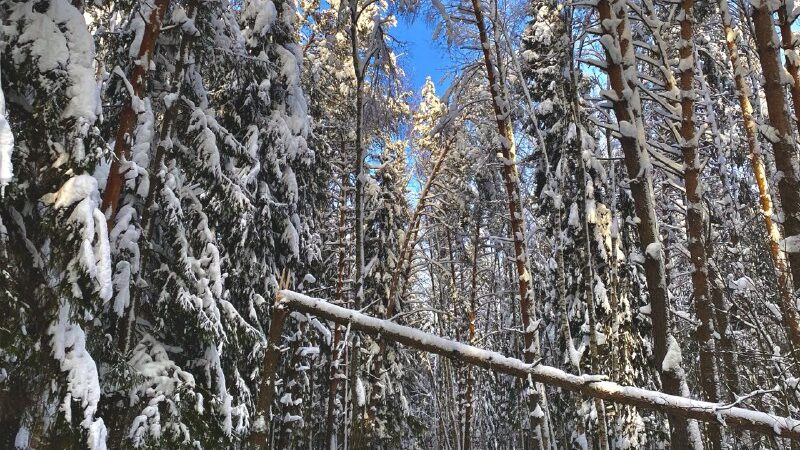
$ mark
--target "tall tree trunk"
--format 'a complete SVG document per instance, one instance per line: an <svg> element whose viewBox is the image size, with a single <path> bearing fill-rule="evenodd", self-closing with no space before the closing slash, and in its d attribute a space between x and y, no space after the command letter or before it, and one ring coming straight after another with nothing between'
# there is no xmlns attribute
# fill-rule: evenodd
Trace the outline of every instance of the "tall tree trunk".
<svg viewBox="0 0 800 450"><path fill-rule="evenodd" d="M473 11L478 31L498 132L501 138L502 172L507 195L512 238L514 244L516 275L519 290L521 319L524 335L524 357L526 362L533 362L539 354L539 343L538 332L531 319L531 275L528 269L526 244L519 186L519 177L516 161L516 147L512 128L509 118L510 111L503 94L502 80L499 79L500 72L492 57L490 44L481 7L480 0L472 0ZM545 403L543 386L535 385L530 387L529 405L531 412L530 418L532 422L531 427L534 431L534 444L541 449L550 449L549 428L546 422L546 416L542 407Z"/></svg>
<svg viewBox="0 0 800 450"><path fill-rule="evenodd" d="M341 359L340 344L342 330L339 325L335 323L331 349L328 401L326 421L326 434L328 447L335 450L337 432L336 423L336 400ZM346 198L347 174L344 170L340 183L338 230L338 249L337 278L335 298L338 304L344 305L344 281L346 262L345 238L346 230Z"/></svg>
<svg viewBox="0 0 800 450"><path fill-rule="evenodd" d="M350 37L352 62L356 79L356 107L355 148L356 152L354 172L355 176L355 191L354 195L355 213L355 290L356 303L360 306L363 302L364 238L364 205L363 194L365 173L364 168L363 125L363 107L364 63L359 56L358 41L358 0L350 0Z"/></svg>
<svg viewBox="0 0 800 450"><path fill-rule="evenodd" d="M795 21L794 18L789 19L793 11L788 11L786 0L779 2L778 11L778 22L781 35L781 46L785 57L786 69L792 79L792 83L789 85L793 106L795 116L798 126L800 126L800 60L797 55L795 42L792 30L792 26Z"/></svg>
<svg viewBox="0 0 800 450"><path fill-rule="evenodd" d="M664 370L664 362L671 336L665 267L656 217L652 187L652 169L646 147L645 134L641 116L642 112L632 35L627 15L628 8L623 0L599 0L597 4L601 24L606 55L606 68L613 93L610 97L619 127L621 144L637 217L640 245L645 257L644 265L652 315L655 369L660 373L663 391L673 395L682 395L682 381L675 370ZM701 444L690 438L690 423L684 418L669 414L671 440L673 448L687 449L698 448Z"/></svg>
<svg viewBox="0 0 800 450"><path fill-rule="evenodd" d="M797 171L798 165L784 92L784 85L781 75L783 69L779 63L772 17L767 2L752 2L752 17L757 51L764 79L764 90L770 124L777 135L772 144L776 168L781 174L778 185L784 219L784 229L787 236L800 236L800 176ZM782 293L780 297L784 321L792 348L795 362L800 361L800 317L790 294ZM800 289L800 253L789 253L790 268L795 290ZM762 195L762 210L764 206L764 199Z"/></svg>
<svg viewBox="0 0 800 450"><path fill-rule="evenodd" d="M479 211L475 218L475 229L473 237L472 270L471 268L471 286L468 316L468 341L469 345L475 345L476 338L475 327L477 312L478 280L478 263L480 243L481 215ZM464 413L463 450L471 450L472 446L472 435L471 431L472 425L474 378L472 366L468 365L466 368L466 381Z"/></svg>
<svg viewBox="0 0 800 450"><path fill-rule="evenodd" d="M681 109L680 144L684 165L684 178L686 202L686 231L692 268L691 277L694 302L699 324L696 330L696 338L699 349L700 383L706 400L712 402L718 401L718 379L715 357L714 324L713 309L710 296L708 253L706 247L705 231L707 226L707 218L704 211L702 195L704 188L700 177L701 167L694 118L694 112L697 94L694 88L695 70L694 29L694 0L682 0L680 17L679 70L680 103ZM712 450L722 450L722 437L720 427L716 424L706 424L706 434Z"/></svg>
<svg viewBox="0 0 800 450"><path fill-rule="evenodd" d="M354 285L355 304L358 309L364 304L363 282L364 278L364 181L365 174L364 169L363 124L363 98L364 70L363 63L359 55L358 30L358 0L349 0L350 16L350 37L352 62L356 79L355 156L354 174L355 178L354 194L355 224L355 264ZM363 422L364 408L359 406L354 403L353 408L350 439L352 444L357 446L362 444L365 427ZM358 371L359 349L355 346L351 359L354 365L352 373L353 379L357 380ZM350 395L355 399L356 393L354 388Z"/></svg>
<svg viewBox="0 0 800 450"><path fill-rule="evenodd" d="M737 32L733 27L727 0L719 0L719 7L734 81L735 89L741 111L748 147L748 158L751 164L759 193L759 204L769 244L770 252L776 274L782 304L790 304L792 300L792 290L786 256L779 244L782 237L781 231L773 219L774 209L772 197L767 179L767 172L758 138L757 124L753 116L753 108L750 101L750 88L743 76L744 70L737 46ZM720 317L717 325L721 336L720 344L723 356L725 379L730 394L729 399L734 400L733 394L739 394L739 384L735 361L734 347L732 339L722 327L724 317ZM712 276L712 294L718 315L726 313L723 289L717 277Z"/></svg>
<svg viewBox="0 0 800 450"><path fill-rule="evenodd" d="M133 96L140 97L143 92L154 49L160 33L164 16L169 4L169 0L155 0L153 8L147 17L137 55L132 69L128 77L132 92L122 106L119 122L115 138L114 154L102 200L101 210L106 214L109 226L109 230L113 228L114 220L118 207L123 181L123 175L120 171L122 161L129 159L133 134L137 121L137 115L133 107Z"/></svg>
<svg viewBox="0 0 800 450"><path fill-rule="evenodd" d="M388 318L392 316L400 300L403 296L398 297L398 287L402 284L404 287L410 275L411 265L411 258L420 226L420 221L421 215L426 207L428 198L433 184L441 170L451 147L450 143L445 143L441 149L436 159L429 175L421 191L415 208L409 221L410 225L409 230L402 236L400 247L400 251L396 265L391 278L389 292L389 302L387 309L386 317Z"/></svg>
<svg viewBox="0 0 800 450"><path fill-rule="evenodd" d="M256 403L256 414L248 440L247 449L267 449L271 447L268 440L269 436L269 426L271 422L271 406L275 391L275 375L280 360L281 352L279 347L284 324L288 315L288 310L277 303L272 310L267 346L260 373L261 377Z"/></svg>

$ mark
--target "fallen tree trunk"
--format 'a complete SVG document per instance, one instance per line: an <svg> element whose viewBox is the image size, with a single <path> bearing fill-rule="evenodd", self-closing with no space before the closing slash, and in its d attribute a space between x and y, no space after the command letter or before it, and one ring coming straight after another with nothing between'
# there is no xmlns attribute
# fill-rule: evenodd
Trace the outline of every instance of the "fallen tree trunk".
<svg viewBox="0 0 800 450"><path fill-rule="evenodd" d="M556 368L540 364L528 364L520 360L451 340L392 322L375 318L331 304L323 300L284 290L278 293L280 305L291 310L311 314L341 325L349 324L351 328L398 342L415 349L436 354L498 372L522 378L531 377L533 381L575 392L587 396L673 415L788 438L800 440L800 421L793 419L719 403L711 403L615 383L596 375L573 375ZM278 338L281 334L270 329L270 341L265 359L274 363L279 356ZM274 378L274 371L263 373L267 377ZM259 401L260 410L265 402ZM265 385L272 384L267 380Z"/></svg>

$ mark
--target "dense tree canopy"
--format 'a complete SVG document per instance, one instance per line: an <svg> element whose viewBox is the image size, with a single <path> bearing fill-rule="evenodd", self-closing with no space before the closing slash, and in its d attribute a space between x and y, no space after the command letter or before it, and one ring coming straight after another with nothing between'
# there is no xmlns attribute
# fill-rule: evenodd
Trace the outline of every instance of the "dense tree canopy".
<svg viewBox="0 0 800 450"><path fill-rule="evenodd" d="M516 0L0 0L0 448L31 449L491 448L504 449L795 449L785 434L800 416L800 63L795 21L800 12L790 1ZM426 71L396 36L398 26L424 20L434 31L430 41L448 54L449 76L414 87L406 73ZM278 301L289 290L305 294Z"/></svg>

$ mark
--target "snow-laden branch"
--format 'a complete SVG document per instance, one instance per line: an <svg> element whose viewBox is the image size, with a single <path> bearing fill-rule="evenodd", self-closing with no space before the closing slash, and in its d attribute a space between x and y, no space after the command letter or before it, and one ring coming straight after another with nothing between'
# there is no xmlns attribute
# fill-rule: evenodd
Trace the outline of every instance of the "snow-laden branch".
<svg viewBox="0 0 800 450"><path fill-rule="evenodd" d="M352 329L380 336L381 338L395 341L418 350L430 352L487 369L523 378L530 376L533 381L613 402L704 421L721 423L728 426L796 439L800 439L800 421L724 404L707 402L619 384L605 380L603 376L591 375L573 375L556 368L540 364L527 364L520 360L444 338L409 327L372 317L334 305L324 300L285 290L278 293L280 307L314 315L342 325L349 324ZM270 336L279 335L271 330Z"/></svg>

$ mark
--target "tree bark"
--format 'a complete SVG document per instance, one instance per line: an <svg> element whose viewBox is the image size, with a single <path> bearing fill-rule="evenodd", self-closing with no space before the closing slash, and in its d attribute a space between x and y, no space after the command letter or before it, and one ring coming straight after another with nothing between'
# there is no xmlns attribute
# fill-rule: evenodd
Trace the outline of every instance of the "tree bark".
<svg viewBox="0 0 800 450"><path fill-rule="evenodd" d="M532 294L530 286L531 275L528 269L526 244L519 186L519 177L516 161L516 146L509 116L508 104L504 98L499 69L492 57L490 43L481 7L480 0L472 0L473 11L478 31L496 123L501 140L502 170L507 197L512 237L514 246L516 274L519 292L521 317L524 339L524 357L527 362L533 362L539 353L539 343L538 332L531 318L531 312ZM533 444L542 449L550 449L550 443L546 416L542 408L545 404L543 387L531 385L529 403L532 430L537 429Z"/></svg>
<svg viewBox="0 0 800 450"><path fill-rule="evenodd" d="M800 127L800 61L797 54L795 41L791 28L795 19L788 19L793 11L788 11L786 0L779 2L778 11L778 22L781 35L781 44L784 54L787 72L790 74L793 82L789 85L796 122Z"/></svg>
<svg viewBox="0 0 800 450"><path fill-rule="evenodd" d="M780 249L779 243L782 238L781 232L772 218L774 212L772 197L767 179L767 173L758 139L757 125L753 116L753 108L750 101L750 88L743 76L744 70L736 43L738 33L734 30L727 0L720 0L718 4L720 9L721 19L734 80L735 89L742 115L748 147L748 155L759 192L759 204L769 243L770 253L778 280L779 294L783 299L782 304L791 303L791 284L789 279L786 256ZM718 277L713 275L715 267L711 266L712 296L717 311L719 332L721 336L720 345L723 355L725 381L727 385L730 399L739 393L738 374L736 370L733 340L727 333L727 318L720 316L727 313L721 282Z"/></svg>
<svg viewBox="0 0 800 450"><path fill-rule="evenodd" d="M663 369L663 362L666 355L670 333L670 322L664 262L654 205L651 170L642 121L642 113L632 36L624 0L599 0L597 6L603 34L610 38L605 40L606 69L613 94L611 99L616 118L620 128L620 140L638 222L638 228L641 249L645 256L644 266L652 314L654 350L654 368L660 373L662 388L666 393L677 396L682 393L681 380L675 371ZM673 448L690 449L694 446L690 441L689 423L683 416L668 414L671 438Z"/></svg>
<svg viewBox="0 0 800 450"><path fill-rule="evenodd" d="M280 340L284 325L289 311L278 302L273 308L267 344L261 370L261 379L256 402L256 414L251 433L248 439L249 449L270 449L268 430L271 419L271 406L275 391L275 376L280 358Z"/></svg>
<svg viewBox="0 0 800 450"><path fill-rule="evenodd" d="M800 176L797 171L798 166L784 93L784 84L781 78L783 68L780 67L771 12L766 2L752 2L752 18L757 51L764 79L764 90L770 124L778 136L772 144L776 168L781 174L778 185L784 219L784 229L787 236L800 236ZM796 362L800 360L800 317L793 301L791 293L782 292L779 296L785 324ZM794 289L800 288L800 253L788 254ZM762 211L765 202L762 195Z"/></svg>
<svg viewBox="0 0 800 450"><path fill-rule="evenodd" d="M132 98L130 95L123 105L115 138L114 154L102 200L101 209L106 215L110 231L113 227L114 220L118 207L123 181L123 174L119 171L122 161L127 160L130 154L132 137L137 121L137 115L133 108ZM154 7L150 13L145 24L141 41L134 65L128 77L132 90L132 96L140 97L143 91L156 43L161 30L163 18L169 4L169 0L155 0Z"/></svg>
<svg viewBox="0 0 800 450"><path fill-rule="evenodd" d="M684 179L686 203L686 230L690 260L692 265L691 278L695 310L699 323L696 330L696 338L699 350L700 383L705 399L711 402L717 402L719 397L714 334L714 318L710 295L709 274L709 258L705 233L708 221L704 210L702 195L704 189L701 178L701 167L694 118L694 112L697 94L694 88L695 71L694 44L694 0L681 0L680 33L681 40L678 45L680 60L678 71L679 77L681 115L680 130L680 144L684 165ZM712 422L706 425L706 433L711 450L721 450L722 446L721 428Z"/></svg>

